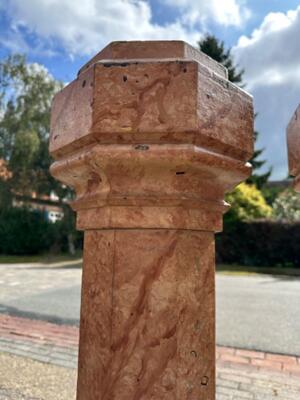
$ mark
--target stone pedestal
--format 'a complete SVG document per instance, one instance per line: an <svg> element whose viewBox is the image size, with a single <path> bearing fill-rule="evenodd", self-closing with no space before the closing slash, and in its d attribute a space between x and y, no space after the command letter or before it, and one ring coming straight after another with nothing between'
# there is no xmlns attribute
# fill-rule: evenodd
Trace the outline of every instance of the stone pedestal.
<svg viewBox="0 0 300 400"><path fill-rule="evenodd" d="M253 119L252 98L227 80L227 74L224 68L183 42L113 42L80 70L77 79L55 96L52 109L50 151L56 161L51 168L53 176L75 189L77 197L72 206L77 212L77 228L85 231L80 336L80 345L77 400L215 399L215 330L214 233L222 230L222 216L227 208L223 195L249 176L251 168L247 161L251 157L253 148Z"/></svg>
<svg viewBox="0 0 300 400"><path fill-rule="evenodd" d="M289 172L291 176L295 177L294 182L294 189L298 192L300 192L300 105L299 105L292 118L287 128L287 136L288 152L289 168Z"/></svg>

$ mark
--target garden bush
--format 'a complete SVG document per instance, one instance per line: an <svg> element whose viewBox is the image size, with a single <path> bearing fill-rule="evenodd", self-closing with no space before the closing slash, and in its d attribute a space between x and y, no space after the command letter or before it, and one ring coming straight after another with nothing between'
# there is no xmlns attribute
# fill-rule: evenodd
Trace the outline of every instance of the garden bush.
<svg viewBox="0 0 300 400"><path fill-rule="evenodd" d="M288 189L279 194L279 195L276 199L273 204L273 217L278 220L284 220L292 222L300 221L300 195L291 189Z"/></svg>
<svg viewBox="0 0 300 400"><path fill-rule="evenodd" d="M0 210L0 253L5 254L34 254L39 253L49 248L54 241L55 231L54 226L49 223L41 212L36 211L32 211L26 208L6 208Z"/></svg>
<svg viewBox="0 0 300 400"><path fill-rule="evenodd" d="M230 204L230 208L225 217L225 221L229 221L233 223L236 221L249 221L254 219L263 218L269 218L272 214L272 209L266 202L263 196L261 191L254 185L244 183L240 183L231 193L226 194L226 201Z"/></svg>
<svg viewBox="0 0 300 400"><path fill-rule="evenodd" d="M0 254L15 255L28 255L37 254L45 252L50 252L59 253L68 251L68 236L70 229L64 220L54 223L49 222L46 217L45 213L33 209L25 208L2 208L0 211ZM75 247L80 247L82 243L82 235L74 230Z"/></svg>
<svg viewBox="0 0 300 400"><path fill-rule="evenodd" d="M217 235L216 245L217 259L218 263L236 264L250 266L275 266L300 267L300 222L277 221L267 220L260 220L248 222L244 221L236 221L233 223L226 223L225 219L224 231Z"/></svg>

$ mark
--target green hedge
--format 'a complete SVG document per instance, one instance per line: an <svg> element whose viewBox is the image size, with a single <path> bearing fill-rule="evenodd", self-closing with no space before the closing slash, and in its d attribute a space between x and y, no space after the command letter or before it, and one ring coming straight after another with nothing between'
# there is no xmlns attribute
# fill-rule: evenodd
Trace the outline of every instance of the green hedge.
<svg viewBox="0 0 300 400"><path fill-rule="evenodd" d="M217 235L216 247L217 257L217 261L220 263L237 264L249 266L279 266L300 267L300 223L279 222L264 220L249 223L241 222L237 222L229 224L225 222L223 233Z"/></svg>
<svg viewBox="0 0 300 400"><path fill-rule="evenodd" d="M53 224L46 219L46 215L42 212L38 211L33 211L27 208L5 208L0 210L0 254L13 255L28 255L37 254L45 252L53 252L55 253L68 251L68 234L70 231L70 222L64 220ZM75 247L80 247L81 243L82 235L74 230Z"/></svg>
<svg viewBox="0 0 300 400"><path fill-rule="evenodd" d="M259 266L287 266L300 267L300 223L275 222L266 220L251 222L228 221L225 216L224 232L217 235L216 245L217 259L219 263ZM25 208L9 208L0 210L0 254L13 255L29 255L50 252L58 253L68 251L68 234L72 234L77 249L82 247L82 233L75 230L74 225L74 216L70 210L65 212L66 218L54 224L47 221L45 214Z"/></svg>

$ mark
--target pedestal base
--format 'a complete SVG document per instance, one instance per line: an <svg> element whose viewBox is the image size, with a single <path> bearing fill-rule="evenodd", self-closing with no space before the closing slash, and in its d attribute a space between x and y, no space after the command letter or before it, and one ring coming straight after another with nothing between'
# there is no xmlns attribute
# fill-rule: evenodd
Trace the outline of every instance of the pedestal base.
<svg viewBox="0 0 300 400"><path fill-rule="evenodd" d="M80 345L77 400L186 400L215 400L215 325L214 304L215 300L214 285L214 233L184 230L146 230L124 229L118 230L85 231L85 238L80 335Z"/></svg>

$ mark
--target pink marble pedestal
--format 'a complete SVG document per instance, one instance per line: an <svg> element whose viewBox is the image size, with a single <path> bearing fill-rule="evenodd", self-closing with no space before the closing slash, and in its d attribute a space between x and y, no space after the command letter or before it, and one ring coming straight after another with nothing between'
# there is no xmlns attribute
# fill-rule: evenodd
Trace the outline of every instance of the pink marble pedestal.
<svg viewBox="0 0 300 400"><path fill-rule="evenodd" d="M224 68L184 42L118 42L110 44L81 69L77 78L54 98L52 111L50 151L56 161L51 168L53 176L76 190L77 198L71 205L77 212L77 227L85 231L77 400L104 400L215 399L215 334L214 233L222 230L222 216L226 209L224 194L250 175L250 166L247 162L253 152L253 119L252 98L227 80L227 74Z"/></svg>
<svg viewBox="0 0 300 400"><path fill-rule="evenodd" d="M295 177L294 182L294 189L298 192L300 192L300 104L294 114L287 128L288 157L289 163L289 172L291 176Z"/></svg>

